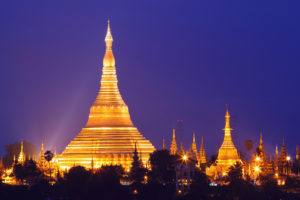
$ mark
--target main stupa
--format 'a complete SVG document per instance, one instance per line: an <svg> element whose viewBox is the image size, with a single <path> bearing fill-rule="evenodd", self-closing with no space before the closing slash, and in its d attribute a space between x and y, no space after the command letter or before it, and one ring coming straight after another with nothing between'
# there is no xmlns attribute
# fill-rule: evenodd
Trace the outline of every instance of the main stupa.
<svg viewBox="0 0 300 200"><path fill-rule="evenodd" d="M131 120L127 105L124 102L118 88L118 82L116 73L115 60L112 50L113 37L111 33L109 21L108 22L107 33L105 38L106 48L105 56L104 57L100 90L96 99L90 110L88 121L86 125L77 136L69 144L58 158L58 162L61 169L65 170L73 166L80 165L89 168L97 168L103 165L122 165L125 169L129 169L131 165L134 150L136 145L140 158L145 166L147 165L150 155L155 149L151 142L145 138L133 124Z"/></svg>

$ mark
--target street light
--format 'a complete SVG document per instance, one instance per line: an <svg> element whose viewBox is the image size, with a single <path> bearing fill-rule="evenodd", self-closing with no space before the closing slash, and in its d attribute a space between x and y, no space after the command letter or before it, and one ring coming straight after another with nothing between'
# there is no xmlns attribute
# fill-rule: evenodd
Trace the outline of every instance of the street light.
<svg viewBox="0 0 300 200"><path fill-rule="evenodd" d="M288 155L286 159L288 160L286 161L288 161L292 160L291 159L290 155L289 157Z"/></svg>
<svg viewBox="0 0 300 200"><path fill-rule="evenodd" d="M188 159L187 155L183 155L182 159L185 161Z"/></svg>

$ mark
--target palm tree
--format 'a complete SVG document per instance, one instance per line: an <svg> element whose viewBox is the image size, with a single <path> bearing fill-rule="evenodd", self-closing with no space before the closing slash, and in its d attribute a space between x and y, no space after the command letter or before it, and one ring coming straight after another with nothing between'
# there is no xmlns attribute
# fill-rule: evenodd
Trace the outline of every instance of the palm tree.
<svg viewBox="0 0 300 200"><path fill-rule="evenodd" d="M49 150L47 150L44 154L44 156L49 165L50 179L51 177L51 171L50 164L52 163L50 163L54 156L54 154Z"/></svg>

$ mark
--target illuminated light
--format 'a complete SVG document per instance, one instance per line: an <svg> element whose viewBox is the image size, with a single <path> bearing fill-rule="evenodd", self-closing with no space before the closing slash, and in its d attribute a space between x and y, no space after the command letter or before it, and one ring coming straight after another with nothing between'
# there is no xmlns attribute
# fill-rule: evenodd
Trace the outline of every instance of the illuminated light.
<svg viewBox="0 0 300 200"><path fill-rule="evenodd" d="M138 190L136 188L133 192L133 194L138 194Z"/></svg>
<svg viewBox="0 0 300 200"><path fill-rule="evenodd" d="M260 170L259 166L255 166L254 169L255 172L259 172Z"/></svg>
<svg viewBox="0 0 300 200"><path fill-rule="evenodd" d="M178 192L178 194L182 194L182 190L179 189Z"/></svg>
<svg viewBox="0 0 300 200"><path fill-rule="evenodd" d="M260 157L256 157L256 161L260 161Z"/></svg>
<svg viewBox="0 0 300 200"><path fill-rule="evenodd" d="M275 173L275 177L278 178L279 174L278 176L278 173Z"/></svg>
<svg viewBox="0 0 300 200"><path fill-rule="evenodd" d="M187 155L183 155L182 159L185 161L188 159Z"/></svg>
<svg viewBox="0 0 300 200"><path fill-rule="evenodd" d="M226 172L223 172L222 175L225 176L227 175Z"/></svg>
<svg viewBox="0 0 300 200"><path fill-rule="evenodd" d="M290 161L292 159L290 158L292 157L288 156L286 157L287 161Z"/></svg>

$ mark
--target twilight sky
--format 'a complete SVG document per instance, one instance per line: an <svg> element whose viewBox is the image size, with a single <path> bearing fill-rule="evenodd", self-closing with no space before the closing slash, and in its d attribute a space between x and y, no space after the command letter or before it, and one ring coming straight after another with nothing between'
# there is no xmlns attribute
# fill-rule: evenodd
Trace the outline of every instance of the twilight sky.
<svg viewBox="0 0 300 200"><path fill-rule="evenodd" d="M256 0L208 1L185 1L181 0L147 1L136 0L128 1L22 1L2 0L0 4L0 120L1 131L0 138L0 154L4 155L4 145L23 139L33 143L38 147L43 139L47 150L56 147L59 152L78 134L87 121L89 109L96 97L98 91L105 46L106 19L111 19L111 27L114 40L113 50L115 55L120 92L129 108L132 119L143 135L153 143L156 148L161 148L163 135L169 147L172 132L172 128L176 128L176 120L180 119L184 121L182 138L186 149L192 142L192 133L196 132L196 138L199 149L201 136L204 136L205 147L209 155L213 154L223 138L225 105L229 103L230 113L232 117L233 139L238 149L244 151L243 144L245 139L259 140L259 131L263 131L265 147L269 153L274 153L276 144L281 145L284 136L289 154L294 155L296 146L300 140L299 132L300 120L300 54L300 22L299 1L260 1Z"/></svg>

